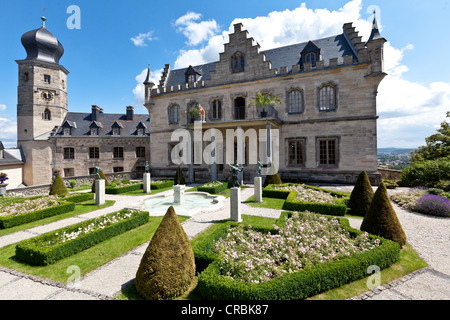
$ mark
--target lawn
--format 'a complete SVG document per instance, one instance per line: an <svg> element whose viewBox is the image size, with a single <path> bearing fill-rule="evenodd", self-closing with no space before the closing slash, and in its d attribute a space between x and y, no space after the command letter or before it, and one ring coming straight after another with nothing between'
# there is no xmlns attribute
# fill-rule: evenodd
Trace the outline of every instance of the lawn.
<svg viewBox="0 0 450 320"><path fill-rule="evenodd" d="M80 277L98 268L104 264L116 258L138 246L150 240L160 223L163 217L151 217L149 222L135 229L126 232L103 242L79 253L47 266L32 266L18 261L14 258L16 243L0 249L0 265L28 274L61 282L65 284L70 275L67 272L68 267L75 265L79 267L81 272ZM186 217L179 217L180 223L188 218Z"/></svg>

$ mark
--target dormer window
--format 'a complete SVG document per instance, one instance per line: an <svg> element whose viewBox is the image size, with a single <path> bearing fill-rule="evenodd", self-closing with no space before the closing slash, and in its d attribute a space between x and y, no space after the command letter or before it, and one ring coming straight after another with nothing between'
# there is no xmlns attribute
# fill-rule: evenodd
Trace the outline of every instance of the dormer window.
<svg viewBox="0 0 450 320"><path fill-rule="evenodd" d="M315 67L318 60L320 60L320 48L315 45L312 41L309 41L308 43L302 51L301 53L301 57L300 62L302 67L302 69L305 64L306 63L310 63L312 67Z"/></svg>
<svg viewBox="0 0 450 320"><path fill-rule="evenodd" d="M62 127L62 135L65 136L70 136L72 133L72 129L73 129L77 128L76 123L71 121L66 120L61 127Z"/></svg>
<svg viewBox="0 0 450 320"><path fill-rule="evenodd" d="M192 83L196 81L196 79L195 74L190 74L192 75L188 75L188 83Z"/></svg>
<svg viewBox="0 0 450 320"><path fill-rule="evenodd" d="M63 135L66 136L70 136L71 134L71 128L69 127L67 127L63 129Z"/></svg>
<svg viewBox="0 0 450 320"><path fill-rule="evenodd" d="M91 128L90 131L90 135L93 136L98 136L99 132L98 128Z"/></svg>
<svg viewBox="0 0 450 320"><path fill-rule="evenodd" d="M121 129L123 129L123 125L119 122L117 121L116 120L112 126L112 135L117 136L119 136L121 133Z"/></svg>
<svg viewBox="0 0 450 320"><path fill-rule="evenodd" d="M144 136L146 132L146 128L148 128L141 122L139 122L139 123L136 128L137 128L136 134L139 136Z"/></svg>
<svg viewBox="0 0 450 320"><path fill-rule="evenodd" d="M241 72L245 71L245 55L242 53L238 51L232 56L231 60L231 64L232 72L235 73Z"/></svg>
<svg viewBox="0 0 450 320"><path fill-rule="evenodd" d="M100 132L100 128L102 128L102 127L101 123L97 121L93 121L90 126L90 135L93 136L98 136Z"/></svg>
<svg viewBox="0 0 450 320"><path fill-rule="evenodd" d="M188 83L194 83L198 81L200 79L201 75L198 71L191 66L189 66L186 71L185 74L185 82Z"/></svg>

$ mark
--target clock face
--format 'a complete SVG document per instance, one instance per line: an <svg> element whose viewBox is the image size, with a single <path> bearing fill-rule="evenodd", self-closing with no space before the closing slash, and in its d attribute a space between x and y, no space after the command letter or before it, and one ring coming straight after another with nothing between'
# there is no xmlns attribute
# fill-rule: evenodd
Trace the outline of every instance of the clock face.
<svg viewBox="0 0 450 320"><path fill-rule="evenodd" d="M54 97L53 93L52 93L48 91L44 91L41 93L41 97L46 101L50 101L53 100L53 95Z"/></svg>

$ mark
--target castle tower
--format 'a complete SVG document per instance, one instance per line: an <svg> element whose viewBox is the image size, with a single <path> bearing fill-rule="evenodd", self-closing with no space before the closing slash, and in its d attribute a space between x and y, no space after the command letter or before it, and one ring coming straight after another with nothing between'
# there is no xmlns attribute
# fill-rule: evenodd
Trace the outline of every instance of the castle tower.
<svg viewBox="0 0 450 320"><path fill-rule="evenodd" d="M18 67L18 93L17 116L17 145L24 151L25 161L23 181L26 185L46 184L51 182L51 174L52 150L48 138L54 128L61 125L68 111L67 90L67 77L68 71L58 63L64 52L63 46L45 27L46 18L42 17L42 27L25 33L20 40L26 51L27 57L23 60L16 60Z"/></svg>
<svg viewBox="0 0 450 320"><path fill-rule="evenodd" d="M377 73L384 73L384 51L383 53L384 43L388 41L383 37L381 35L379 30L375 12L374 13L374 17L373 24L370 37L366 43L366 46L369 52L372 67L371 72L372 74Z"/></svg>
<svg viewBox="0 0 450 320"><path fill-rule="evenodd" d="M147 75L145 81L143 82L145 89L145 101L144 105L150 112L150 108L153 104L151 102L151 92L152 88L156 85L152 82L151 78L151 74L150 65L148 65Z"/></svg>

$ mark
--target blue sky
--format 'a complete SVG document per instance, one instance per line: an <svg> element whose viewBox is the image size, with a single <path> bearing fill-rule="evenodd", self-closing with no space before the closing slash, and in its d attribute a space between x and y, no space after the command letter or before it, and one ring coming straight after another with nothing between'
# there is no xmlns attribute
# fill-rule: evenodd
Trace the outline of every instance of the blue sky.
<svg viewBox="0 0 450 320"><path fill-rule="evenodd" d="M156 1L16 0L0 0L0 40L2 44L0 56L0 140L8 147L14 146L16 137L17 67L15 61L27 57L19 39L26 32L40 27L42 14L47 18L46 26L63 44L66 52L59 62L70 71L68 78L69 110L75 112L89 112L92 104L100 105L108 113L123 113L127 105L133 105L139 113L147 112L142 106L142 77L149 62L156 82L165 63L170 63L172 68L215 61L223 48L223 44L233 23L242 21L246 30L266 49L297 42L317 39L342 32L342 23L353 21L364 40L369 34L373 8L377 8L383 35L388 41L385 52L386 67L389 75L380 85L378 99L378 137L379 147L400 147L415 148L425 143L425 138L434 133L444 119L446 111L450 111L450 65L447 60L450 44L448 33L450 23L446 16L450 9L450 1L441 0L425 1L414 0L376 1L357 0L337 1L326 0L302 1L285 0L207 1ZM80 7L80 29L69 29L66 24L72 15L67 9L71 4Z"/></svg>

